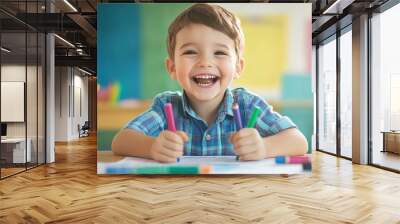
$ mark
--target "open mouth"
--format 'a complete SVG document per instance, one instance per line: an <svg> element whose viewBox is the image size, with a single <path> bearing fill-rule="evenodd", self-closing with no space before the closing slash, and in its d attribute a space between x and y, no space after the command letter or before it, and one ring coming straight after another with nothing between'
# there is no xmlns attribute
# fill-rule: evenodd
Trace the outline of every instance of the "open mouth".
<svg viewBox="0 0 400 224"><path fill-rule="evenodd" d="M219 77L215 75L209 74L200 74L192 77L192 80L198 85L202 87L209 87L216 83L219 79Z"/></svg>

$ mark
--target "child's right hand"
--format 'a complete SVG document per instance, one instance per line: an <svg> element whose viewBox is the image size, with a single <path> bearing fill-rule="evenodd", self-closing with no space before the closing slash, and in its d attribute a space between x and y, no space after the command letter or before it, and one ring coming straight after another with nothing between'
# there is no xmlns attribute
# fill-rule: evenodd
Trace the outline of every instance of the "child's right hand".
<svg viewBox="0 0 400 224"><path fill-rule="evenodd" d="M182 156L183 154L184 142L188 141L188 137L185 132L179 131L174 132L166 130L163 130L155 140L152 145L150 151L151 158L154 160L167 163L176 162L178 157Z"/></svg>

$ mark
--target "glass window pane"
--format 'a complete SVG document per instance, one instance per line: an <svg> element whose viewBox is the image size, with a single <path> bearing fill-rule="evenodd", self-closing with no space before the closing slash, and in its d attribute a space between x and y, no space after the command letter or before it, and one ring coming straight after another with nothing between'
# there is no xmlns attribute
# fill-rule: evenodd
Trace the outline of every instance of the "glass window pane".
<svg viewBox="0 0 400 224"><path fill-rule="evenodd" d="M3 32L1 35L1 46L7 51L1 50L1 115L1 123L6 125L6 133L1 141L2 178L16 173L25 170L26 157L29 157L29 145L26 144L26 121L24 116L25 110L26 70L26 36L25 32L13 33L9 32L7 33Z"/></svg>
<svg viewBox="0 0 400 224"><path fill-rule="evenodd" d="M38 147L38 164L42 164L45 163L45 61L46 57L45 50L45 36L43 33L39 33L38 38L39 38L38 43L38 58L39 62L38 65Z"/></svg>
<svg viewBox="0 0 400 224"><path fill-rule="evenodd" d="M400 76L400 65L398 55L400 51L400 33L397 28L400 20L400 4L399 4L382 13L375 15L372 19L372 79L371 83L372 87L372 113L371 111L372 119L371 131L372 133L372 163L393 169L400 170L400 117L399 104L400 86L399 82Z"/></svg>
<svg viewBox="0 0 400 224"><path fill-rule="evenodd" d="M45 86L45 35L40 33L31 26L27 26L22 22L10 17L2 12L0 12L0 17L8 22L1 24L0 32L1 56L1 90L2 96L0 109L2 114L6 115L1 117L2 125L2 139L0 147L0 160L1 178L23 171L45 161ZM18 17L24 17L27 12L29 17L34 13L41 13L45 12L45 0L36 1L0 1L0 6ZM35 23L34 19L27 17L31 21ZM3 97L8 99L7 105ZM10 109L11 104L15 109ZM11 114L15 118L10 118Z"/></svg>
<svg viewBox="0 0 400 224"><path fill-rule="evenodd" d="M319 91L318 95L319 101L319 119L318 126L319 124L318 143L319 149L332 153L336 153L336 41L335 39L323 45L320 45L318 49L318 78Z"/></svg>
<svg viewBox="0 0 400 224"><path fill-rule="evenodd" d="M340 75L340 109L341 131L341 145L340 149L343 156L351 158L352 156L352 34L351 30L340 37L340 66L341 70Z"/></svg>
<svg viewBox="0 0 400 224"><path fill-rule="evenodd" d="M32 167L37 165L37 127L38 129L37 120L37 89L37 64L38 60L37 53L37 42L38 40L36 32L28 32L27 35L28 40L27 43L28 52L27 59L27 83L26 81L27 89L27 109L27 141L30 145L30 149L31 153L29 154L30 158L28 160L28 168Z"/></svg>

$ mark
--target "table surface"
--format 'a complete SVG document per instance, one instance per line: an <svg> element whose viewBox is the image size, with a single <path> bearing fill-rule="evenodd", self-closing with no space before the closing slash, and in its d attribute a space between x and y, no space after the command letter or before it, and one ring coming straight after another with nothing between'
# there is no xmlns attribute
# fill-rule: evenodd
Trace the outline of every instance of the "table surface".
<svg viewBox="0 0 400 224"><path fill-rule="evenodd" d="M246 161L232 162L232 156L222 157L199 157L199 160L205 162L200 162L194 157L190 156L180 161L183 163L170 164L160 163L150 160L145 160L140 158L119 156L112 153L112 151L97 151L97 169L99 174L122 174L128 171L105 171L111 168L116 169L124 168L129 170L144 166L159 167L178 167L187 165L191 166L193 165L203 167L212 167L212 171L208 174L288 174L303 173L307 169L301 164L277 164L274 158L257 161ZM136 174L136 171L129 171L129 173Z"/></svg>
<svg viewBox="0 0 400 224"><path fill-rule="evenodd" d="M6 139L1 139L1 143L15 143L24 142L25 140L25 138L4 138ZM27 140L29 141L29 137Z"/></svg>
<svg viewBox="0 0 400 224"><path fill-rule="evenodd" d="M381 133L387 133L396 134L400 134L400 131L381 131Z"/></svg>

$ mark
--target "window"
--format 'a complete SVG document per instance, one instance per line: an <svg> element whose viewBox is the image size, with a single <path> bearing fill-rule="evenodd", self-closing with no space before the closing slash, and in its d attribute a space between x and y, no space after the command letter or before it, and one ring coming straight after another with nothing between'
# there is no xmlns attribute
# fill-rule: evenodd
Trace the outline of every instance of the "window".
<svg viewBox="0 0 400 224"><path fill-rule="evenodd" d="M318 51L318 87L319 91L318 96L319 107L318 114L319 112L318 127L319 132L318 135L318 145L319 149L328 152L332 153L336 153L336 41L334 36L331 41L319 46Z"/></svg>
<svg viewBox="0 0 400 224"><path fill-rule="evenodd" d="M345 157L352 158L352 36L351 27L348 27L351 29L340 36L340 119L341 123L340 128L340 140L341 145L340 148L340 154Z"/></svg>
<svg viewBox="0 0 400 224"><path fill-rule="evenodd" d="M34 28L25 25L21 22L14 22L17 19L0 11L0 16L5 21L9 21L9 23L2 23L0 31L0 42L1 48L0 67L1 71L0 76L2 99L11 95L18 95L17 99L21 99L22 103L18 106L20 114L16 111L12 111L9 106L5 106L4 101L0 106L1 114L18 115L16 119L11 119L1 118L2 125L6 124L8 132L4 135L0 145L0 178L4 178L11 175L18 173L45 163L45 67L44 69L46 55L45 48L45 35ZM44 5L45 1L36 1L32 2L19 2L20 13L36 13L42 10L41 5ZM12 5L12 2L5 2L1 1L0 6ZM10 86L13 88L6 88Z"/></svg>
<svg viewBox="0 0 400 224"><path fill-rule="evenodd" d="M397 170L400 170L400 150L396 151L400 146L400 132L391 132L400 129L400 105L399 101L400 91L400 65L399 61L400 43L400 33L398 27L398 21L400 21L400 3L393 7L379 14L375 14L371 20L372 43L371 56L372 61L371 86L371 117L372 153L371 155L373 164Z"/></svg>

